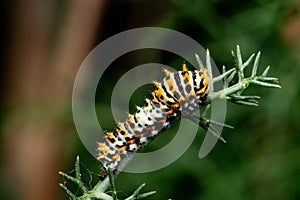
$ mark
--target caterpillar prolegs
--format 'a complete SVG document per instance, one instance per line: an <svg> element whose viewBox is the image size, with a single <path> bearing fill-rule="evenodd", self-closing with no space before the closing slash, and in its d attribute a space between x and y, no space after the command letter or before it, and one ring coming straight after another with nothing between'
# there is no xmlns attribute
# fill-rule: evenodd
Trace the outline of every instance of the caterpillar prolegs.
<svg viewBox="0 0 300 200"><path fill-rule="evenodd" d="M156 88L152 93L152 99L147 99L144 107L137 107L137 111L133 114L129 114L126 121L118 123L117 128L113 131L105 133L105 141L98 144L98 159L103 163L103 167L106 171L109 168L116 173L123 158L127 156L129 152L136 152L156 137L174 121L180 119L181 117L185 117L200 125L204 129L210 129L209 125L210 121L192 115L194 112L203 106L208 94L208 88L210 80L206 69L192 70L188 70L185 63L182 65L182 71L171 72L165 69L164 70L165 76L161 82L153 82ZM213 134L214 130L210 130Z"/></svg>

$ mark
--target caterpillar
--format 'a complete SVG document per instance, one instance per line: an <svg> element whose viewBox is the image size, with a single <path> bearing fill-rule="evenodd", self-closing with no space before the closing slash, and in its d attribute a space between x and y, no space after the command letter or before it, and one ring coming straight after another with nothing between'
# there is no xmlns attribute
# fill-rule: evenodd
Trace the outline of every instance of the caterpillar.
<svg viewBox="0 0 300 200"><path fill-rule="evenodd" d="M172 72L164 69L165 76L161 82L152 81L156 89L152 93L152 98L144 100L147 101L143 107L137 107L137 110L135 114L128 114L128 119L124 122L119 122L115 131L105 132L105 142L98 142L98 155L97 159L102 162L104 170L110 169L114 173L118 172L120 163L123 158L127 156L129 152L136 152L142 148L169 127L172 122L184 117L191 119L192 121L200 123L199 125L207 130L209 127L209 120L195 119L192 114L202 106L207 98L208 94L208 88L210 80L206 69L188 70L186 64L183 64L181 71Z"/></svg>

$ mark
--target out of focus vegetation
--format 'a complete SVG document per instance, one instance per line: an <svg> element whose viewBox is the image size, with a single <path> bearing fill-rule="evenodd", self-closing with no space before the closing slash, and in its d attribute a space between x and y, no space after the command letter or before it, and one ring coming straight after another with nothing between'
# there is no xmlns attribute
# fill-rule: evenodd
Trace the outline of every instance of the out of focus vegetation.
<svg viewBox="0 0 300 200"><path fill-rule="evenodd" d="M220 68L224 64L230 68L232 62L230 52L238 43L241 47L244 57L248 57L252 52L262 51L261 66L271 65L270 76L278 77L282 89L270 89L258 87L251 88L261 97L259 106L254 108L228 104L226 122L234 126L235 130L224 130L223 135L227 141L227 145L219 142L208 156L202 159L197 158L204 131L200 130L193 144L181 158L166 168L151 173L139 174L121 173L115 181L119 194L129 194L143 182L147 183L146 189L158 191L151 199L189 199L193 200L220 199L300 199L300 103L300 81L298 77L300 73L300 1L287 0L260 0L240 1L234 0L192 1L170 0L165 1L153 0L104 1L104 6L91 12L79 12L85 7L85 3L78 7L73 6L80 1L59 2L54 0L48 12L38 12L43 6L31 12L33 6L27 3L27 12L40 14L27 20L31 23L26 24L37 36L25 35L17 22L26 19L26 13L10 12L25 5L19 2L15 4L1 3L5 30L1 39L10 51L1 47L3 67L2 72L3 104L1 111L1 162L0 175L1 180L0 199L47 199L47 195L57 195L51 199L66 199L57 184L61 182L57 172L61 170L66 171L73 168L74 158L79 154L84 175L84 179L92 185L98 181L96 175L99 171L100 164L85 150L78 137L72 122L71 103L72 82L75 77L75 73L83 59L92 48L105 39L115 34L128 29L147 26L165 27L179 31L191 37L210 50L212 58ZM147 49L129 53L121 57L112 64L100 81L96 99L99 121L104 129L114 129L115 123L110 110L110 96L115 83L125 72L137 65L151 62L162 63L179 69L183 61L175 55L157 50ZM15 40L21 36L40 41L40 34L46 34L46 54L64 45L75 45L67 53L56 57L54 52L44 63L36 63L35 53L20 57L21 52L16 50L16 46L25 44ZM152 88L146 86L139 89L132 98L130 104L130 112L135 112L134 105L143 105L144 99ZM85 34L74 37L67 35L66 40L58 40L59 33L75 34L90 28L93 32L93 41L81 48ZM177 129L176 125L151 144L154 149L169 141ZM43 32L35 32L35 23L41 23L43 19L33 20L40 15L46 15L51 23L41 25L47 30ZM55 72L51 71L57 63L84 48L76 58L77 62L63 62ZM66 31L94 12L101 13L94 15L93 22L87 20L75 31ZM39 68L46 67L44 73L33 73L22 67L35 65ZM73 12L79 13L70 26L66 26L67 16ZM33 195L24 197L29 190L40 192L43 198ZM45 118L50 120L45 129L44 122ZM45 132L44 136L36 141L38 135ZM36 127L33 137L30 129ZM25 84L24 80L37 84ZM73 66L73 71L69 70L68 65ZM34 52L42 52L38 47ZM18 78L28 75L28 79ZM17 72L22 72L20 76L16 76ZM31 82L36 78L40 82ZM22 85L28 86L22 91ZM26 45L37 45L33 42ZM17 117L17 122L11 121ZM32 114L29 118L28 111ZM53 62L53 56L57 62Z"/></svg>

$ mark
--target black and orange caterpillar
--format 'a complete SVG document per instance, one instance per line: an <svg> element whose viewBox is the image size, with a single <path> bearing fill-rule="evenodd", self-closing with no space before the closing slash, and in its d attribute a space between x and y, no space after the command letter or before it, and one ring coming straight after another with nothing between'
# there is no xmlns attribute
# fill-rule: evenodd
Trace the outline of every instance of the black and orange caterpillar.
<svg viewBox="0 0 300 200"><path fill-rule="evenodd" d="M98 144L98 158L103 164L104 170L111 169L115 174L119 169L119 165L123 158L127 156L129 152L136 152L156 137L174 121L183 117L187 117L195 121L191 118L192 114L202 106L206 100L208 95L208 88L210 80L206 69L193 70L193 71L187 69L186 64L183 64L182 71L171 72L165 69L164 70L165 76L161 82L153 82L156 88L152 93L152 99L146 99L146 104L142 107L137 107L137 112L134 114L129 114L126 121L118 123L117 127L114 131L105 133L105 141ZM209 127L209 120L200 119L199 124L207 130Z"/></svg>

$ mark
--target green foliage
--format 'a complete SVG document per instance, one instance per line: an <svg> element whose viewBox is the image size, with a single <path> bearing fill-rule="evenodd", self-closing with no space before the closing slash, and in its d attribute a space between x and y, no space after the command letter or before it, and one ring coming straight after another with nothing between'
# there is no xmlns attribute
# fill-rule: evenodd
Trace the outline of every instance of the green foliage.
<svg viewBox="0 0 300 200"><path fill-rule="evenodd" d="M205 68L207 68L208 73L212 82L209 86L209 90L214 92L209 93L208 100L204 103L207 105L218 98L225 99L233 103L248 106L257 106L258 104L257 100L259 96L241 95L247 87L252 84L272 88L280 88L277 78L267 76L270 67L268 66L261 75L257 75L257 71L260 57L260 52L256 54L252 54L244 63L241 54L240 47L237 46L236 52L232 52L235 67L227 71L223 66L223 73L217 77L212 78L212 71L209 51L207 51ZM64 185L60 183L60 186L71 199L79 199L77 200L90 199L114 200L118 199L114 181L114 178L109 169L108 175L103 182L99 181L91 191L87 189L81 179L81 175L79 161L79 157L77 157L75 165L75 177L72 177L62 172L58 173L67 180L76 184L83 194L84 195L78 197L74 194ZM130 200L145 198L155 193L154 191L142 194L139 194L140 190L146 185L144 183L134 191L132 195L124 200ZM200 126L209 131L224 142L226 141L217 133L212 129L210 129L209 124L200 121ZM251 74L248 78L244 72L245 68L249 66L255 56L255 58ZM223 89L218 91L213 91L214 83L219 81L224 81ZM200 67L204 69L204 65L197 54L196 58ZM112 192L111 196L104 192L110 185ZM237 76L237 82L232 85L232 81L235 76ZM194 121L193 118L188 118L195 122L199 123L198 121ZM225 125L226 128L231 126ZM219 125L223 124L216 124Z"/></svg>
<svg viewBox="0 0 300 200"><path fill-rule="evenodd" d="M220 76L213 78L213 83L223 80L224 82L223 89L219 91L210 93L208 101L212 101L218 98L225 98L229 101L236 104L251 106L257 106L258 102L259 96L242 96L243 91L251 84L267 87L274 88L282 88L278 83L278 79L274 77L267 77L268 71L269 73L270 65L265 69L261 75L257 75L257 71L260 57L260 52L256 53L256 58L254 53L246 60L248 61L243 62L241 54L240 48L241 47L237 46L236 53L232 51L232 55L234 59L235 68L226 71L225 66L223 66L223 72ZM247 79L245 76L244 70L249 66L255 56L255 59L252 69L251 77L250 75ZM232 81L237 74L238 82L233 85L230 85ZM209 53L207 57L209 58ZM206 66L211 66L210 64Z"/></svg>
<svg viewBox="0 0 300 200"><path fill-rule="evenodd" d="M210 154L201 160L197 158L200 142L204 138L200 129L193 144L180 159L168 167L152 173L138 174L121 173L116 180L116 184L121 186L122 191L132 191L136 184L136 180L147 183L147 187L156 190L157 194L152 199L166 199L171 196L173 200L202 200L221 199L225 200L244 199L300 199L299 181L300 173L300 103L300 80L299 40L293 39L288 43L284 32L294 33L299 25L299 8L295 0L252 0L243 2L236 0L217 0L189 1L175 0L163 1L141 0L121 1L128 6L124 9L116 0L109 12L108 21L109 27L105 26L105 33L111 35L127 29L146 26L153 26L169 28L182 32L193 38L206 48L212 50L214 62L220 67L225 64L227 70L234 69L228 50L234 48L236 44L241 44L243 55L250 55L255 50L259 49L263 54L260 60L262 66L272 64L272 75L279 78L282 89L272 89L253 85L243 92L242 96L261 96L260 102L260 107L249 107L227 103L226 121L235 127L235 131L223 130L222 135L226 137L228 144L218 143ZM163 53L159 52L146 54L144 50L140 56L135 56L127 62L120 62L114 69L115 74L122 75L124 66L146 63L150 62L163 63L173 67L180 67L183 59L168 54L165 58ZM100 124L109 128L114 129L113 116L108 119L106 110L96 110L105 117L99 117ZM109 97L109 88L114 82L110 82L108 77L105 89L107 93L101 97ZM154 150L162 146L155 145L165 138L160 138L150 145ZM171 127L166 134L170 135L175 134L177 128ZM256 74L261 75L265 69L259 67ZM245 68L245 74L251 75L251 68ZM294 27L287 26L295 18ZM132 101L132 105L141 105L141 102ZM140 94L141 100L150 93ZM98 97L97 103L103 106ZM117 6L119 12L114 12ZM125 28L123 24L129 24ZM104 105L109 108L109 104Z"/></svg>
<svg viewBox="0 0 300 200"><path fill-rule="evenodd" d="M80 165L80 161L79 156L77 156L75 164L75 177L73 177L63 172L59 172L60 175L68 181L69 181L77 185L80 190L82 191L83 195L79 196L77 196L73 193L63 184L59 184L62 189L70 199L75 200L94 200L92 199L99 200L117 200L117 193L115 187L113 178L110 172L109 171L109 176L104 179L103 181L99 181L94 187L93 189L89 190L87 188L81 179ZM142 184L133 192L131 196L130 196L123 200L135 200L142 199L154 194L156 192L154 191L140 194L141 189L146 185ZM109 186L110 185L112 190L112 194L111 196L106 193L105 192Z"/></svg>

